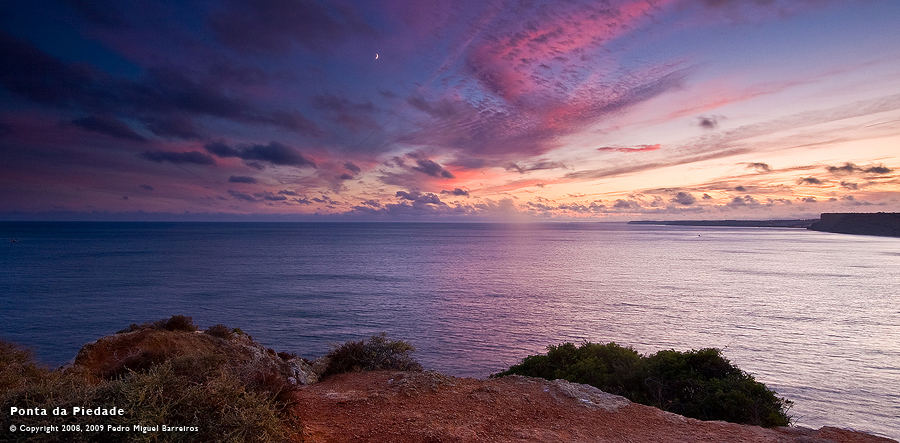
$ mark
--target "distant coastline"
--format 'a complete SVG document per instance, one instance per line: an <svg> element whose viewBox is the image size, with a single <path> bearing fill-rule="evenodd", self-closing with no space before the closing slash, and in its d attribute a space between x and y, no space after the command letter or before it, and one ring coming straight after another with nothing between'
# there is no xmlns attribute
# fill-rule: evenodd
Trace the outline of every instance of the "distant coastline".
<svg viewBox="0 0 900 443"><path fill-rule="evenodd" d="M774 227L797 228L808 228L820 219L806 219L804 220L691 220L657 221L631 221L627 224L665 225L688 226L702 226L735 227Z"/></svg>
<svg viewBox="0 0 900 443"><path fill-rule="evenodd" d="M815 231L848 234L900 237L900 213L880 213L822 213L820 219L786 220L685 220L663 221L630 221L629 224L689 226L748 227L767 227L804 228Z"/></svg>

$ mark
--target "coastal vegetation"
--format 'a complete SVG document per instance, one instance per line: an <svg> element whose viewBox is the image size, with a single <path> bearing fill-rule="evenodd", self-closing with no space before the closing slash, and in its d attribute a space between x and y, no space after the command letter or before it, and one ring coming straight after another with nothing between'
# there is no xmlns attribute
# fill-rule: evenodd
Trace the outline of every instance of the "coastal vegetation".
<svg viewBox="0 0 900 443"><path fill-rule="evenodd" d="M272 363L276 359L259 359L244 351L256 349L249 337L229 331L230 339L197 332L189 317L175 316L170 319L142 325L134 325L119 333L85 346L72 366L53 371L36 363L30 352L8 343L0 342L0 405L5 413L4 431L12 426L46 427L57 432L11 432L4 435L10 441L48 442L63 441L203 441L279 442L288 440L296 428L288 408L291 404L290 387L285 372ZM77 414L76 410L97 409L100 414ZM6 415L13 408L25 412L26 416ZM62 432L66 425L79 427L80 432ZM163 432L161 425L176 427L178 432ZM223 333L222 327L213 327L214 332ZM117 359L113 355L125 356Z"/></svg>
<svg viewBox="0 0 900 443"><path fill-rule="evenodd" d="M314 382L319 378L346 372L380 370L422 371L422 366L412 358L413 346L406 341L389 339L383 332L366 340L345 342L312 364L294 354L265 348L239 329L218 324L201 331L188 316L177 315L170 318L134 325L84 346L70 366L52 370L37 363L30 352L10 343L0 341L0 408L8 412L15 408L16 414L4 415L3 427L18 426L57 430L53 432L16 432L5 435L12 441L46 442L67 441L108 441L275 442L298 440L299 424L290 412L294 390L301 384ZM87 408L97 408L101 414L75 414ZM80 426L81 432L64 432L67 426ZM178 428L178 432L164 432L162 424Z"/></svg>
<svg viewBox="0 0 900 443"><path fill-rule="evenodd" d="M217 325L201 330L185 315L132 326L83 346L72 364L52 371L36 362L30 352L10 343L0 342L0 409L17 413L4 414L4 427L25 426L61 429L65 426L80 426L83 432L18 432L6 434L10 441L244 441L259 442L299 440L301 427L294 412L297 387L342 373L379 370L422 371L422 366L410 355L416 350L408 341L389 339L384 333L335 346L328 354L312 362L292 354L265 348L240 330ZM600 344L586 342L579 346L569 343L549 347L546 355L530 356L507 371L493 376L516 374L588 384L635 401L694 418L770 426L789 425L789 403L730 363L717 348L686 352L661 351L647 357L614 343ZM163 432L161 425L180 427L178 432Z"/></svg>
<svg viewBox="0 0 900 443"><path fill-rule="evenodd" d="M644 357L629 347L623 347L615 343L597 343L585 342L578 346L568 343L548 347L548 354L525 357L521 363L492 376L519 375L538 377L551 380L560 379L594 386L606 392L626 397L632 401L701 420L722 420L737 423L772 427L790 425L791 417L787 414L792 402L783 398L723 357L720 350L711 348L684 352L665 350Z"/></svg>
<svg viewBox="0 0 900 443"><path fill-rule="evenodd" d="M381 333L363 341L349 341L335 348L325 356L327 367L323 372L323 377L342 373L351 372L379 370L422 371L422 366L409 354L416 350L411 344L405 341L388 339L385 333Z"/></svg>

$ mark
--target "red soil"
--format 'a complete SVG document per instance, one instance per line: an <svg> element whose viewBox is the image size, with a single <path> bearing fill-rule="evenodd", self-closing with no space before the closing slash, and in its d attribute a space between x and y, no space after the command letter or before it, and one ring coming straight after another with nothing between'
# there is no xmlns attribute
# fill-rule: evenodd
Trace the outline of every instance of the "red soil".
<svg viewBox="0 0 900 443"><path fill-rule="evenodd" d="M683 417L606 394L588 386L520 377L483 380L450 377L436 373L378 371L343 374L300 388L296 393L295 413L300 422L302 439L307 442L651 442L728 442L747 443L766 442L819 443L888 443L897 441L827 426L817 430L802 428L785 428L771 429L720 422L706 422Z"/></svg>

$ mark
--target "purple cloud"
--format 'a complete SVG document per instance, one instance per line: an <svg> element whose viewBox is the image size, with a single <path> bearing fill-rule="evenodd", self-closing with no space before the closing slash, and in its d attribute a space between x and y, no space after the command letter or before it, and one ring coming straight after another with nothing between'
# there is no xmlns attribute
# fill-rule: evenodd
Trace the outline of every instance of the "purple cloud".
<svg viewBox="0 0 900 443"><path fill-rule="evenodd" d="M448 190L443 190L439 193L443 195L462 196L469 197L469 192L460 188L454 188L452 191Z"/></svg>
<svg viewBox="0 0 900 443"><path fill-rule="evenodd" d="M96 115L76 120L76 124L86 129L109 134L129 135L122 124L97 115L114 115L133 118L146 124L151 131L168 136L187 136L194 139L198 135L193 123L188 116L210 116L248 124L274 126L290 130L302 135L313 137L321 136L322 132L317 125L295 110L285 109L266 110L250 101L229 95L213 84L203 83L174 68L147 67L143 76L136 80L114 78L102 72L77 64L67 64L44 52L32 44L0 30L0 58L18 61L0 65L0 83L13 93L32 102L55 106L61 109L80 111ZM173 114L179 116L175 122L170 119Z"/></svg>
<svg viewBox="0 0 900 443"><path fill-rule="evenodd" d="M354 174L359 174L362 170L361 168L352 162L345 162L343 165L345 169Z"/></svg>
<svg viewBox="0 0 900 443"><path fill-rule="evenodd" d="M715 129L719 126L718 122L718 118L715 116L702 116L698 118L698 125L702 128L712 130L710 129Z"/></svg>
<svg viewBox="0 0 900 443"><path fill-rule="evenodd" d="M800 177L802 178L798 179L797 183L803 185L819 185L823 183L820 179L813 177Z"/></svg>
<svg viewBox="0 0 900 443"><path fill-rule="evenodd" d="M159 151L147 151L140 154L144 158L156 162L168 162L178 164L188 163L202 165L214 165L215 161L213 158L206 154L197 151L181 152Z"/></svg>
<svg viewBox="0 0 900 443"><path fill-rule="evenodd" d="M445 169L439 164L425 157L424 154L418 153L408 153L407 157L414 160L416 162L416 166L412 166L411 169L433 177L445 178L450 179L455 178L453 174Z"/></svg>
<svg viewBox="0 0 900 443"><path fill-rule="evenodd" d="M678 192L672 201L684 206L691 205L696 203L696 199L693 195L688 192Z"/></svg>
<svg viewBox="0 0 900 443"><path fill-rule="evenodd" d="M358 132L364 130L379 130L380 126L373 116L380 112L371 102L367 101L360 103L356 103L346 98L328 94L322 94L313 98L312 102L312 106L326 115L328 119L353 132Z"/></svg>
<svg viewBox="0 0 900 443"><path fill-rule="evenodd" d="M831 166L825 167L829 172L836 175L844 175L857 173L876 174L887 174L892 172L893 170L887 167L882 164L878 165L873 165L866 167L861 167L849 162L848 162L841 166Z"/></svg>
<svg viewBox="0 0 900 443"><path fill-rule="evenodd" d="M231 183L237 183L256 184L257 180L253 177L247 176L230 176L228 180Z"/></svg>
<svg viewBox="0 0 900 443"><path fill-rule="evenodd" d="M773 170L772 169L768 164L760 162L752 162L747 164L746 168L751 169L755 169L760 172L770 172Z"/></svg>
<svg viewBox="0 0 900 443"><path fill-rule="evenodd" d="M297 44L318 52L329 52L334 46L334 42L354 36L374 36L374 31L357 11L342 3L307 0L286 1L280 0L231 0L226 3L230 8L212 17L210 24L220 42L237 51L280 54L292 49Z"/></svg>
<svg viewBox="0 0 900 443"><path fill-rule="evenodd" d="M232 190L229 190L228 193L232 196L240 200L246 201L249 202L257 202L256 198L246 193L241 192Z"/></svg>
<svg viewBox="0 0 900 443"><path fill-rule="evenodd" d="M242 146L235 148L221 142L215 142L206 144L205 149L216 156L224 158L231 157L236 157L248 161L261 161L277 165L281 165L317 168L316 164L311 160L291 148L279 143L273 141L266 145L257 144Z"/></svg>
<svg viewBox="0 0 900 443"><path fill-rule="evenodd" d="M133 129L123 122L111 116L90 116L71 121L72 123L79 127L88 131L104 134L113 137L133 141L142 142L147 140L143 137L136 133Z"/></svg>

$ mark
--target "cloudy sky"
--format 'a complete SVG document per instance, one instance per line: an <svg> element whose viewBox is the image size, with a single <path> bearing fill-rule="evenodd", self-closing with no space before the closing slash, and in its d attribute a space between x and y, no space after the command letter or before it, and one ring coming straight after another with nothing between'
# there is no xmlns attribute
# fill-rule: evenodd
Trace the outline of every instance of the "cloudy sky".
<svg viewBox="0 0 900 443"><path fill-rule="evenodd" d="M84 218L103 219L198 218L397 220L623 220L640 219L807 218L823 212L900 212L900 1L771 0L445 1L400 0L52 1L0 2L0 219Z"/></svg>

